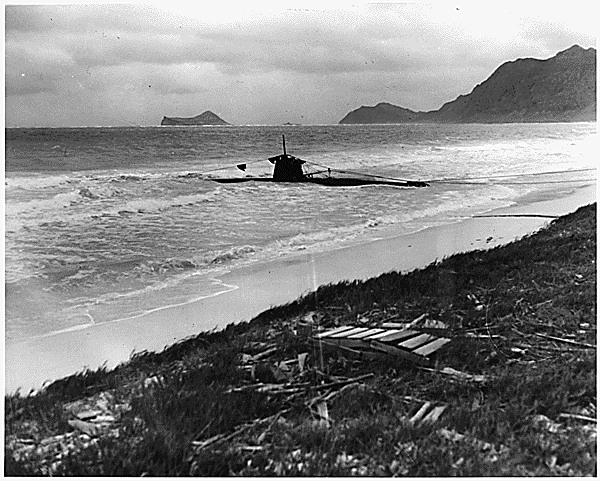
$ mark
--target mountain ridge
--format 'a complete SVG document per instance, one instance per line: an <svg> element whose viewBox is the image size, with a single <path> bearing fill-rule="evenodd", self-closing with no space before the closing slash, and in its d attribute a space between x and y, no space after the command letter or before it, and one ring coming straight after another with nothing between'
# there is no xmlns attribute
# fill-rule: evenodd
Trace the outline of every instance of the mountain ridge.
<svg viewBox="0 0 600 481"><path fill-rule="evenodd" d="M596 121L596 50L592 47L585 49L576 44L548 59L520 58L503 63L483 82L475 86L469 94L459 96L454 100L447 102L437 110L426 112L414 111L382 101L373 107L363 106L347 114L338 124L377 123L439 122L472 123Z"/></svg>

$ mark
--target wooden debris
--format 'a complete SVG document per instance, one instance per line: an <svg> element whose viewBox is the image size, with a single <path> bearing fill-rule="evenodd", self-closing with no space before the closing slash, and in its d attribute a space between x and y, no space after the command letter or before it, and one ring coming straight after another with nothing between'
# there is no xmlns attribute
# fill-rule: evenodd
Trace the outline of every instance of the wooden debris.
<svg viewBox="0 0 600 481"><path fill-rule="evenodd" d="M253 355L251 361L256 362L264 358L268 357L276 352L277 352L278 348L277 347L273 347L271 348L266 350L262 352L255 355Z"/></svg>
<svg viewBox="0 0 600 481"><path fill-rule="evenodd" d="M332 330L317 334L315 337L316 339L320 339L324 337L331 337L336 334L353 329L355 329L355 326L341 326Z"/></svg>
<svg viewBox="0 0 600 481"><path fill-rule="evenodd" d="M464 381L481 382L485 382L488 378L484 375L480 375L472 374L456 370L452 368L448 367L441 369L434 369L426 367L420 367L420 369L431 372L438 373L443 375L450 376L458 380Z"/></svg>
<svg viewBox="0 0 600 481"><path fill-rule="evenodd" d="M560 413L557 417L562 418L574 419L583 421L587 422L596 423L597 425L597 419L586 416L576 414L566 413Z"/></svg>
<svg viewBox="0 0 600 481"><path fill-rule="evenodd" d="M298 354L298 363L300 372L303 372L304 370L305 363L308 355L308 353L300 353L302 354Z"/></svg>
<svg viewBox="0 0 600 481"><path fill-rule="evenodd" d="M409 419L409 423L416 426L421 426L430 425L434 424L438 420L445 410L446 410L447 406L436 406L432 408L433 404L429 401L425 401L424 403L414 415Z"/></svg>
<svg viewBox="0 0 600 481"><path fill-rule="evenodd" d="M420 347L416 349L413 353L422 356L426 357L436 351L444 345L451 341L450 339L444 338L437 338L428 344Z"/></svg>
<svg viewBox="0 0 600 481"><path fill-rule="evenodd" d="M346 356L352 359L361 360L374 360L384 358L387 356L386 354L376 350L368 348L362 348L359 350L352 349L329 341L328 340L319 341L320 347L326 347L335 348L342 351Z"/></svg>
<svg viewBox="0 0 600 481"><path fill-rule="evenodd" d="M563 349L554 347L548 346L531 345L523 343L518 343L520 344L516 344L517 348L510 348L515 350L514 352L520 352L516 350L523 350L535 349L554 352L563 353L584 352L588 352L590 348L571 347L567 347Z"/></svg>
<svg viewBox="0 0 600 481"><path fill-rule="evenodd" d="M380 326L383 328L392 329L398 329L402 330L408 328L409 323L408 323L388 322L384 323Z"/></svg>
<svg viewBox="0 0 600 481"><path fill-rule="evenodd" d="M77 418L83 421L86 421L97 417L97 416L102 414L102 411L92 410L88 410L77 413L76 416Z"/></svg>
<svg viewBox="0 0 600 481"><path fill-rule="evenodd" d="M493 340L506 340L506 337L501 335L493 334L485 333L487 334L480 334L472 332L468 332L466 333L465 333L464 337L472 339Z"/></svg>
<svg viewBox="0 0 600 481"><path fill-rule="evenodd" d="M374 376L374 373L370 373L354 378L341 381L338 381L327 384L312 387L313 389L320 390L329 389L337 387L346 386L344 385L360 382L370 378Z"/></svg>
<svg viewBox="0 0 600 481"><path fill-rule="evenodd" d="M438 406L433 408L430 412L421 422L421 424L425 425L426 424L434 424L439 418L443 413L446 410L447 406Z"/></svg>
<svg viewBox="0 0 600 481"><path fill-rule="evenodd" d="M323 317L317 313L313 311L312 311L307 313L301 318L301 322L302 321L309 324L313 324L318 321L320 317Z"/></svg>
<svg viewBox="0 0 600 481"><path fill-rule="evenodd" d="M355 381L342 387L341 389L333 391L331 391L323 397L323 401L328 401L341 394L345 391L355 386L360 383Z"/></svg>
<svg viewBox="0 0 600 481"><path fill-rule="evenodd" d="M317 334L313 339L321 344L325 344L342 349L356 357L362 356L368 359L374 359L391 355L407 359L413 362L428 365L431 361L429 357L450 341L450 339L427 333L422 333L417 330L402 328L396 328L397 323L391 323L394 327L389 328L382 326L377 328L369 327L343 326ZM424 315L416 320L424 318Z"/></svg>
<svg viewBox="0 0 600 481"><path fill-rule="evenodd" d="M144 389L145 388L149 388L153 386L160 386L163 380L161 376L153 376L149 378L146 378L143 382Z"/></svg>
<svg viewBox="0 0 600 481"><path fill-rule="evenodd" d="M333 383L329 385L325 385L322 387L327 387L328 392L317 396L311 399L305 403L309 408L309 409L317 403L323 401L328 401L342 393L346 390L351 388L358 384L367 377L370 377L374 374L371 374L352 379L340 382L349 382L339 389L334 390L330 390L331 387L338 387L340 386L333 386Z"/></svg>
<svg viewBox="0 0 600 481"><path fill-rule="evenodd" d="M247 446L240 446L239 449L245 451L255 452L260 451L264 451L266 447L262 446L251 446L245 445Z"/></svg>
<svg viewBox="0 0 600 481"><path fill-rule="evenodd" d="M74 428L92 437L98 436L100 434L101 430L99 426L95 424L78 420L68 420L68 424Z"/></svg>
<svg viewBox="0 0 600 481"><path fill-rule="evenodd" d="M25 439L17 439L16 442L22 444L34 444L37 442L33 439L27 438Z"/></svg>
<svg viewBox="0 0 600 481"><path fill-rule="evenodd" d="M408 327L416 326L417 325L422 321L428 317L428 313L425 313L423 314L412 321L410 322Z"/></svg>
<svg viewBox="0 0 600 481"><path fill-rule="evenodd" d="M448 329L448 325L445 323L441 321L432 319L427 319L422 325L423 328L432 329Z"/></svg>
<svg viewBox="0 0 600 481"><path fill-rule="evenodd" d="M417 336L402 342L398 346L406 349L411 350L424 345L434 340L435 340L435 336L428 334L421 334Z"/></svg>
<svg viewBox="0 0 600 481"><path fill-rule="evenodd" d="M372 329L367 329L361 332L356 333L348 336L348 339L361 339L379 334L385 332L385 329L378 328L374 328Z"/></svg>
<svg viewBox="0 0 600 481"><path fill-rule="evenodd" d="M264 418L257 419L243 425L229 434L219 434L203 441L193 441L191 444L199 451L216 444L220 444L233 438L248 429L264 422L278 418L281 415L289 411L292 408L286 408L271 416Z"/></svg>
<svg viewBox="0 0 600 481"><path fill-rule="evenodd" d="M419 422L423 417L431 405L431 402L427 401L422 406L417 412L409 421L411 424L415 424Z"/></svg>
<svg viewBox="0 0 600 481"><path fill-rule="evenodd" d="M325 421L323 425L329 426L332 420L329 416L326 402L342 392L349 387L374 376L373 372L352 379L348 379L317 386L307 386L305 382L300 386L291 385L283 389L283 385L270 385L269 388L275 392L289 394L304 391L309 388L319 391L323 390L329 391L310 400L305 403L310 409L315 405L320 419ZM252 421L241 426L229 434L219 434L202 441L193 441L192 444L197 451L225 442L232 439L246 430L252 427L267 421L272 421L272 424L281 415L291 410L293 408L287 408L271 416ZM232 388L229 392L245 390L252 388L260 389L267 386L259 384L259 385L246 386L245 388ZM258 439L264 440L264 431Z"/></svg>
<svg viewBox="0 0 600 481"><path fill-rule="evenodd" d="M390 329L383 329L380 333L369 336L369 340L371 341L380 339L397 333L401 331L401 329L398 329L392 328Z"/></svg>
<svg viewBox="0 0 600 481"><path fill-rule="evenodd" d="M390 332L390 334L386 336L378 337L376 339L377 341L385 343L390 342L400 341L409 338L419 333L417 331L409 330L402 330L400 331L393 329L394 332Z"/></svg>
<svg viewBox="0 0 600 481"><path fill-rule="evenodd" d="M577 342L572 340L560 338L554 336L546 335L538 333L534 333L534 335L543 338L558 342L564 343L581 347L588 349L596 349L596 346L591 344L581 342Z"/></svg>
<svg viewBox="0 0 600 481"><path fill-rule="evenodd" d="M381 322L386 323L393 320L394 319L398 318L400 314L394 314L382 320ZM383 325L382 323L382 327L386 327Z"/></svg>
<svg viewBox="0 0 600 481"><path fill-rule="evenodd" d="M325 401L321 401L316 405L317 411L319 418L319 426L329 428L331 424L331 420L329 416L327 404Z"/></svg>

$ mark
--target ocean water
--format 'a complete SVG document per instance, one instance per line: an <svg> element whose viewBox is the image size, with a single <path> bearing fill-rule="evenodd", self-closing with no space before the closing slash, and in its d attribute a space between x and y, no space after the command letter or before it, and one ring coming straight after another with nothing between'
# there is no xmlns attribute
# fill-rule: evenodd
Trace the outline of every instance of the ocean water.
<svg viewBox="0 0 600 481"><path fill-rule="evenodd" d="M238 267L307 252L318 252L447 223L514 203L521 195L572 189L595 181L592 147L596 126L590 123L567 124L441 125L434 124L382 125L73 128L6 129L5 198L5 332L7 344L143 314L150 311L219 294L235 288L220 281L219 275ZM369 186L348 188L261 183L217 184L209 178L271 175L272 166L266 159L281 152L281 134L286 134L287 152L313 163L336 169L396 178L433 181L427 189ZM248 165L244 173L234 167L242 162Z"/></svg>

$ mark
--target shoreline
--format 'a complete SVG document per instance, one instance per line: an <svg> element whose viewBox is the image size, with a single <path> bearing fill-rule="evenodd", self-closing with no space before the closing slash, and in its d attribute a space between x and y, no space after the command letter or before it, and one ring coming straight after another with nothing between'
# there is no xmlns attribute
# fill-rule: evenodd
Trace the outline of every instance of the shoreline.
<svg viewBox="0 0 600 481"><path fill-rule="evenodd" d="M81 371L84 367L95 369L103 365L109 368L128 360L133 352L162 350L167 346L203 331L224 327L228 324L247 321L273 306L289 303L322 285L348 280L359 280L377 276L395 270L405 272L426 266L435 261L456 253L501 245L539 230L552 219L535 217L503 218L497 217L460 219L456 222L428 228L398 237L393 237L316 254L299 254L286 259L242 267L218 277L221 283L238 287L219 295L175 306L168 306L137 317L93 325L87 329L62 333L13 345L7 348L5 354L5 392L10 393L21 387L23 392L40 387L44 381L57 379ZM487 214L518 214L529 213L555 215L564 215L596 200L595 185L574 188L571 193L559 192L564 196L552 199L522 199L512 206L491 210Z"/></svg>

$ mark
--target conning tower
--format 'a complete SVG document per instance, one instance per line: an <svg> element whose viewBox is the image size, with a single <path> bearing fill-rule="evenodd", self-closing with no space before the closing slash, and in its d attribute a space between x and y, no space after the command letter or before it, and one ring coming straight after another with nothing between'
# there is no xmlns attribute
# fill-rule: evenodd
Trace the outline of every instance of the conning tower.
<svg viewBox="0 0 600 481"><path fill-rule="evenodd" d="M302 165L306 162L302 160L287 154L285 146L285 138L282 134L283 142L283 154L268 159L274 164L273 179L274 181L287 182L295 182L304 180L306 177L302 169Z"/></svg>

